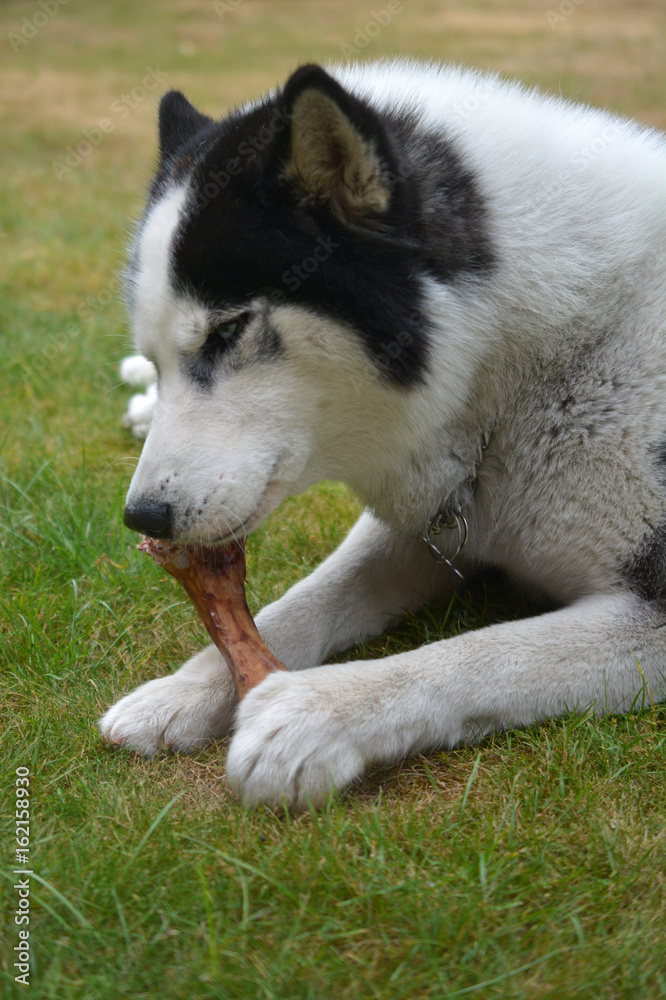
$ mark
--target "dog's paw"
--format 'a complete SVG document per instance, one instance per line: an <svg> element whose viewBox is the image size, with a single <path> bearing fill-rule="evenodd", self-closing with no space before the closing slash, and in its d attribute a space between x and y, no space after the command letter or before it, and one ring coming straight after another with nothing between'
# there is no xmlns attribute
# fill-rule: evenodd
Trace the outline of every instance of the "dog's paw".
<svg viewBox="0 0 666 1000"><path fill-rule="evenodd" d="M149 681L121 699L107 711L99 722L100 731L105 741L151 756L163 748L181 752L192 751L226 734L229 730L236 700L230 700L225 686L175 674Z"/></svg>
<svg viewBox="0 0 666 1000"><path fill-rule="evenodd" d="M136 354L127 357L122 360L119 367L120 378L129 384L135 386L148 387L157 381L157 372L154 364L142 355Z"/></svg>
<svg viewBox="0 0 666 1000"><path fill-rule="evenodd" d="M252 807L263 803L273 807L283 804L294 811L303 811L310 804L319 807L333 790L341 790L363 774L367 763L363 750L363 727L349 719L343 703L347 701L330 672L340 668L321 667L294 674L277 673L269 677L247 695L238 709L235 732L227 756L227 776L231 787L245 805Z"/></svg>
<svg viewBox="0 0 666 1000"><path fill-rule="evenodd" d="M123 423L135 437L142 439L147 436L151 423L157 400L157 385L149 385L145 393L134 394L129 401L127 411L123 419Z"/></svg>

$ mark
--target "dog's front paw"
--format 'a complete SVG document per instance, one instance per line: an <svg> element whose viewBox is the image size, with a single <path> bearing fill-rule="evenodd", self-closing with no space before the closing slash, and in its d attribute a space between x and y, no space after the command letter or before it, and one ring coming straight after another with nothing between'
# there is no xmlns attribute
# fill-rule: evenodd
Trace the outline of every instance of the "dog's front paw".
<svg viewBox="0 0 666 1000"><path fill-rule="evenodd" d="M177 674L149 681L121 699L105 713L98 725L105 741L151 756L162 748L183 752L192 751L228 733L235 704L235 698L230 698L227 684L198 681L191 677L182 677Z"/></svg>
<svg viewBox="0 0 666 1000"><path fill-rule="evenodd" d="M331 674L338 667L320 667L295 674L279 673L270 676L248 694L239 707L235 732L227 757L227 777L232 788L247 807L265 804L275 807L284 804L292 810L303 811L310 803L316 807L322 804L333 789L341 789L363 774L367 762L362 747L362 734L348 717L340 698L341 691Z"/></svg>
<svg viewBox="0 0 666 1000"><path fill-rule="evenodd" d="M124 425L129 429L136 438L143 439L147 436L157 402L157 385L150 385L144 393L139 393L132 396L129 401L127 410L123 420Z"/></svg>

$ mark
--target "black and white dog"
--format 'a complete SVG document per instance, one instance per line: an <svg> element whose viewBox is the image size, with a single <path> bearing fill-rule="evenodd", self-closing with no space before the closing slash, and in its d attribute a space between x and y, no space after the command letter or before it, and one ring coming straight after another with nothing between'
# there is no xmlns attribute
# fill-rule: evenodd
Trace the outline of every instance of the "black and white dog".
<svg viewBox="0 0 666 1000"><path fill-rule="evenodd" d="M305 65L275 92L217 122L197 112L178 91L166 94L159 109L160 161L129 268L129 298L138 347L158 370L156 412L127 497L126 524L153 536L207 544L250 532L285 498L326 477L347 482L368 508L336 553L256 618L263 639L292 672L269 677L237 707L229 672L213 646L198 654L173 675L148 682L109 709L100 723L104 738L151 755L162 746L187 751L234 729L227 759L228 780L246 804L315 804L363 774L368 765L579 709L616 713L666 696L666 223L666 146L658 133L612 115L537 94L492 76L401 61L328 70ZM499 624L378 661L323 665L330 654L383 630L403 612L444 595L459 577L483 566L496 567L558 609L520 622Z"/></svg>

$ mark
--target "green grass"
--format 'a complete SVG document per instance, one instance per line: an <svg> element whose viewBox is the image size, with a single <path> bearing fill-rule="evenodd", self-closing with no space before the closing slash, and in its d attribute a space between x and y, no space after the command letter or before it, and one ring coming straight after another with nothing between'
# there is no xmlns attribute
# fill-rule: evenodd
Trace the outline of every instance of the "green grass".
<svg viewBox="0 0 666 1000"><path fill-rule="evenodd" d="M665 995L665 709L617 718L574 717L378 769L318 813L295 817L241 809L224 784L225 741L192 756L143 760L103 747L94 722L119 693L177 666L205 640L177 585L135 552L135 538L121 524L122 497L139 450L119 424L130 392L118 384L117 363L130 346L117 281L129 219L137 214L154 159L155 90L62 182L55 179L51 164L154 65L215 115L283 78L300 60L337 58L371 14L350 0L245 0L220 21L207 1L69 3L16 54L6 37L41 8L9 0L0 13L4 170L0 198L0 540L3 584L0 591L2 874L0 882L0 980L3 997L86 998L270 998L290 1000L493 998L655 998ZM547 26L545 4L480 0L470 4L412 0L360 57L405 53L473 62L665 125L660 99L659 5L588 0L555 31ZM343 538L360 509L344 487L325 484L287 503L251 538L248 560L248 599L255 611L313 568ZM379 656L531 611L507 593L501 579L487 578L348 655ZM15 984L14 793L16 768L30 767L31 987Z"/></svg>

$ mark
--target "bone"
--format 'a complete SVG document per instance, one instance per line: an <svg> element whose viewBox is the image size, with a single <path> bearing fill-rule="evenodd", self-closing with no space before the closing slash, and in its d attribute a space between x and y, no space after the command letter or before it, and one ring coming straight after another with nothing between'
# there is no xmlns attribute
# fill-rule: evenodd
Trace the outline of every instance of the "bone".
<svg viewBox="0 0 666 1000"><path fill-rule="evenodd" d="M197 548L174 544L144 536L137 549L148 554L183 586L214 643L226 661L236 686L240 701L253 688L273 672L286 669L283 663L276 659L261 639L249 611L245 596L245 554L242 542L235 541L224 547Z"/></svg>

